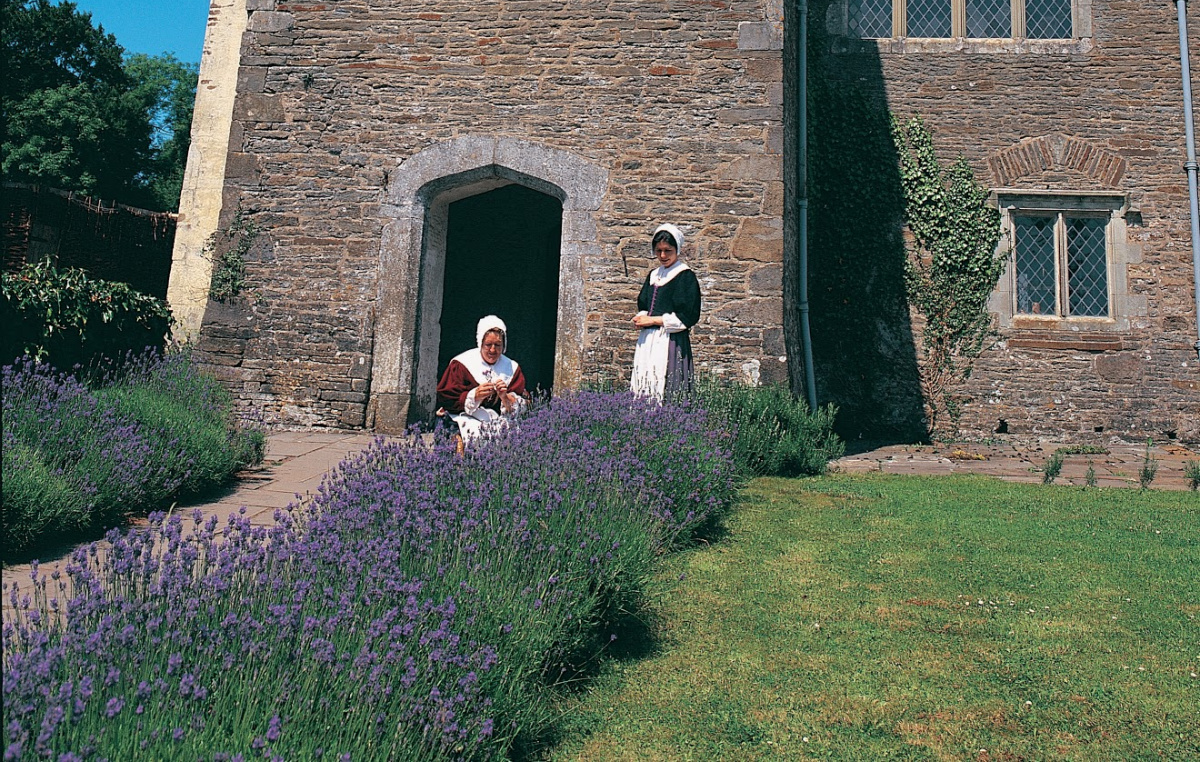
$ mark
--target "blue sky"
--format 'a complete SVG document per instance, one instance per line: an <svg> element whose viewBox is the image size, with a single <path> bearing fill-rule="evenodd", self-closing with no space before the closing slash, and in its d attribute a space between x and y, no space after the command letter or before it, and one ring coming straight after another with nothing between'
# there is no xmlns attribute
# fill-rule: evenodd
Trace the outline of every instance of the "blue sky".
<svg viewBox="0 0 1200 762"><path fill-rule="evenodd" d="M154 55L166 52L173 53L180 61L199 63L209 8L209 0L73 0L80 11L92 13L93 26L102 26L105 32L112 33L127 51Z"/></svg>

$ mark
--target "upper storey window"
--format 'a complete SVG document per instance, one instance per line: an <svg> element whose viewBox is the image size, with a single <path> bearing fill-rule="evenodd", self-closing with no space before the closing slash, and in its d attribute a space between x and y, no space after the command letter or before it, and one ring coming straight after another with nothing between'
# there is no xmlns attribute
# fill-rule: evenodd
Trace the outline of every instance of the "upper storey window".
<svg viewBox="0 0 1200 762"><path fill-rule="evenodd" d="M862 38L920 38L1031 39L1068 40L1076 36L1073 27L1073 0L847 0L846 19L850 34Z"/></svg>

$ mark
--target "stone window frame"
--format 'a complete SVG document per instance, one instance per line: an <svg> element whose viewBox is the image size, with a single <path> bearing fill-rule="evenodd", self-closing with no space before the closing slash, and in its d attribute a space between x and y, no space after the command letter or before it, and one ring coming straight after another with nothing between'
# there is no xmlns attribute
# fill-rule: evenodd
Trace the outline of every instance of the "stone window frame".
<svg viewBox="0 0 1200 762"><path fill-rule="evenodd" d="M849 0L834 0L828 11L827 26L830 32L846 41L851 47L869 45L884 53L958 52L973 53L1065 54L1089 52L1092 47L1093 0L1072 0L1072 39L1030 39L1016 34L1024 32L1024 10L1026 0L1011 0L1014 36L1006 38L972 38L966 36L966 0L952 0L952 36L948 38L920 38L906 36L905 11L908 0L893 0L892 36L885 38L861 38L851 33L849 23Z"/></svg>
<svg viewBox="0 0 1200 762"><path fill-rule="evenodd" d="M1018 333L1105 334L1128 332L1136 318L1147 314L1146 298L1129 293L1128 267L1141 261L1141 245L1129 240L1129 226L1139 222L1141 215L1130 207L1128 194L1116 191L1034 190L1001 188L993 191L991 196L1001 212L1001 241L997 250L1006 256L1006 267L992 296L990 308L997 317L999 329ZM1094 217L1107 215L1106 252L1109 298L1109 315L1104 317L1086 316L1036 315L1017 313L1017 298L1013 218L1022 212L1044 215L1053 213Z"/></svg>

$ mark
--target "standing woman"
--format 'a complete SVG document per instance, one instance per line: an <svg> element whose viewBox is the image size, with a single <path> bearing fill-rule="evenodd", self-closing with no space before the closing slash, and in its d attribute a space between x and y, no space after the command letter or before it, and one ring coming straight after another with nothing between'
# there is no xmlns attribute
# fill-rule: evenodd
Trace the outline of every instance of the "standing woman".
<svg viewBox="0 0 1200 762"><path fill-rule="evenodd" d="M661 224L652 236L652 252L660 265L648 274L638 298L639 311L631 320L640 331L635 352L631 388L634 393L652 397L661 402L665 393L691 390L694 364L689 329L700 320L701 296L697 276L679 256L685 242L681 231L673 224Z"/></svg>

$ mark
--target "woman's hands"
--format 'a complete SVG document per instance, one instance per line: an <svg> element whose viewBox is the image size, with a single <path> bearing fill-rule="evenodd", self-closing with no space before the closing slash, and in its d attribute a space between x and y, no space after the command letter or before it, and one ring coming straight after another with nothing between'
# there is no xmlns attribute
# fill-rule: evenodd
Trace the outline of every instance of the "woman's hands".
<svg viewBox="0 0 1200 762"><path fill-rule="evenodd" d="M663 326L663 320L661 316L651 316L643 314L638 314L632 318L633 325L640 329Z"/></svg>
<svg viewBox="0 0 1200 762"><path fill-rule="evenodd" d="M502 381L483 383L475 389L475 399L480 404L493 400L498 400L504 413L510 412L516 401L515 394L509 392L506 383Z"/></svg>
<svg viewBox="0 0 1200 762"><path fill-rule="evenodd" d="M476 401L483 402L501 397L507 393L507 387L504 381L497 381L480 384L476 389Z"/></svg>

